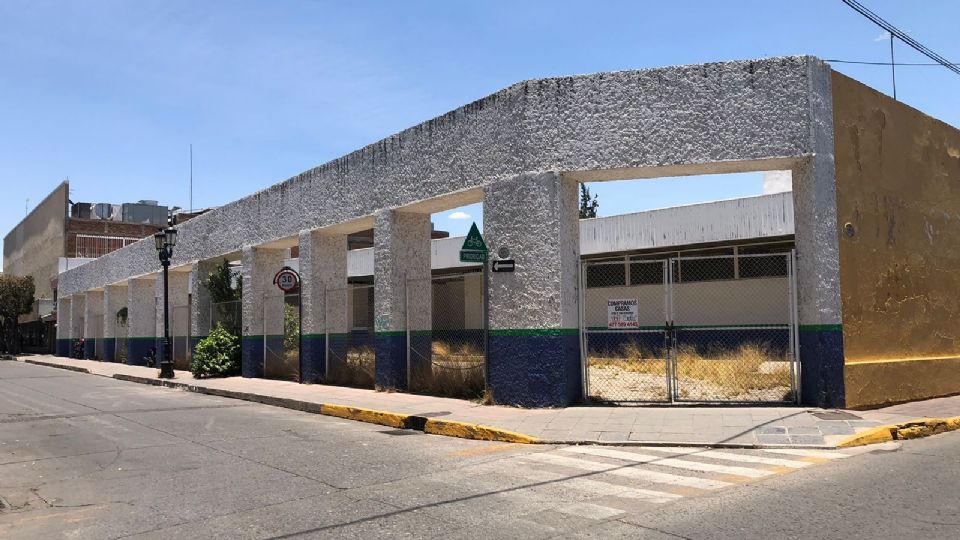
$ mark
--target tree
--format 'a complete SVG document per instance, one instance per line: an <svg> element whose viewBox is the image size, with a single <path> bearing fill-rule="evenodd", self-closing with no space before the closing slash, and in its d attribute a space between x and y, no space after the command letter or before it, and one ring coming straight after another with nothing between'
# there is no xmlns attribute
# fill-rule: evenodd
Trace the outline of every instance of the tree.
<svg viewBox="0 0 960 540"><path fill-rule="evenodd" d="M597 217L597 211L599 205L596 194L591 198L590 190L585 183L580 183L580 194L579 217L581 219L593 218Z"/></svg>
<svg viewBox="0 0 960 540"><path fill-rule="evenodd" d="M32 276L19 277L0 274L0 336L2 336L2 344L5 352L15 354L19 352L20 341L18 320L19 316L30 313L33 307L35 290L35 284Z"/></svg>
<svg viewBox="0 0 960 540"><path fill-rule="evenodd" d="M204 284L209 291L215 312L215 319L212 323L221 322L226 330L236 336L240 336L241 328L241 314L237 301L242 300L242 279L238 279L235 275L234 270L224 258L222 262L211 272Z"/></svg>

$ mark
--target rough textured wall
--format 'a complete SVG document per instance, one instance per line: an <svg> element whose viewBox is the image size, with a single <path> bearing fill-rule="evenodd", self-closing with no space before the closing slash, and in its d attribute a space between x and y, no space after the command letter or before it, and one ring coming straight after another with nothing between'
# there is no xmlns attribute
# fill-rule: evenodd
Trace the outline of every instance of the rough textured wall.
<svg viewBox="0 0 960 540"><path fill-rule="evenodd" d="M960 392L960 302L956 301L960 284L960 130L925 115L840 74L834 75L838 225L840 229L840 275L842 296L847 406L862 406Z"/></svg>
<svg viewBox="0 0 960 540"><path fill-rule="evenodd" d="M811 76L828 68L812 57L790 57L605 73L522 82L254 194L182 223L174 264L187 264L312 229L371 215L380 210L400 207L525 172L605 170L797 157L814 153L811 120ZM69 293L94 288L158 270L152 240L146 239L61 275L60 286Z"/></svg>
<svg viewBox="0 0 960 540"><path fill-rule="evenodd" d="M58 258L64 256L65 223L68 192L68 184L64 181L42 201L11 231L4 238L3 272L8 275L23 276L30 275L34 276L36 298L53 299L53 294L50 281L58 276ZM83 292L79 289L73 292Z"/></svg>

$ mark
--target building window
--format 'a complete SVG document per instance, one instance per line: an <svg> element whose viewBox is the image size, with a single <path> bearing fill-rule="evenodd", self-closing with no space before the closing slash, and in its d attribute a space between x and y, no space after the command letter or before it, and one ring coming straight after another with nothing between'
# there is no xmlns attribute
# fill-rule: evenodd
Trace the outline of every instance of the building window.
<svg viewBox="0 0 960 540"><path fill-rule="evenodd" d="M622 286L626 285L626 272L625 268L626 264L622 260L617 262L588 264L586 271L587 288L596 288Z"/></svg>
<svg viewBox="0 0 960 540"><path fill-rule="evenodd" d="M81 234L76 234L76 242L75 257L82 258L97 258L132 244L139 240L138 238L87 235Z"/></svg>
<svg viewBox="0 0 960 540"><path fill-rule="evenodd" d="M784 277L788 275L787 260L788 254L792 246L788 244L768 244L753 246L744 246L739 248L738 267L740 279L774 277Z"/></svg>
<svg viewBox="0 0 960 540"><path fill-rule="evenodd" d="M674 261L673 275L674 282L681 283L726 280L735 279L735 260L732 248L728 249L708 250L693 252L689 258L682 257Z"/></svg>

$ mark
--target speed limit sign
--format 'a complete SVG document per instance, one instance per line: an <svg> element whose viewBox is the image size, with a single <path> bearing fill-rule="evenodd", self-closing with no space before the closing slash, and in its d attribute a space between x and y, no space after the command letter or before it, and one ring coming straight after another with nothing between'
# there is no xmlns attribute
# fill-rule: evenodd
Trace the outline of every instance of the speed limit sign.
<svg viewBox="0 0 960 540"><path fill-rule="evenodd" d="M286 266L275 275L274 282L282 291L287 292L293 291L298 287L300 279L298 273L291 268Z"/></svg>

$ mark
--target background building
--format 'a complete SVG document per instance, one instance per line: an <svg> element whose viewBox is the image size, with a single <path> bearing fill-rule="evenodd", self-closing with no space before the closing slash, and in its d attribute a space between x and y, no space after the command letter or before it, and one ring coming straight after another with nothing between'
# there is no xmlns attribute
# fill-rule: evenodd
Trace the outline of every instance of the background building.
<svg viewBox="0 0 960 540"><path fill-rule="evenodd" d="M50 193L12 230L4 237L3 254L3 273L16 276L33 275L36 289L34 307L31 313L21 317L21 334L25 350L35 352L53 352L56 318L57 274L131 244L140 239L151 235L165 225L169 209L155 201L143 201L121 204L72 202L69 198L69 182L64 180ZM180 214L177 218L182 221L197 214Z"/></svg>

